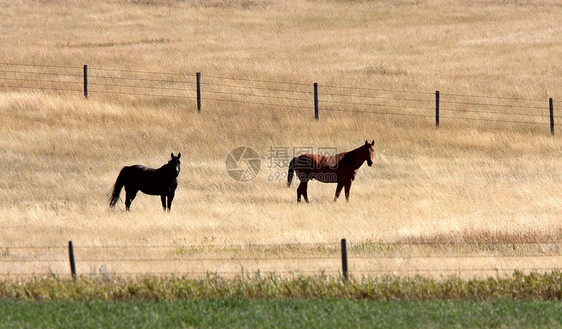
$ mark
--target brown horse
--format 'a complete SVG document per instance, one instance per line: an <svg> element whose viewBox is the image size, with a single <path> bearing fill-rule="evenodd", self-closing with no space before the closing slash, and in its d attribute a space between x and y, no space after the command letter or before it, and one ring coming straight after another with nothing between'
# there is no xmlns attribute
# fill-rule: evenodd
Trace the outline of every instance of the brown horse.
<svg viewBox="0 0 562 329"><path fill-rule="evenodd" d="M349 194L351 185L361 165L366 161L369 166L372 166L372 162L374 141L371 142L365 141L365 144L354 150L342 153L332 156L324 156L310 153L301 155L293 158L289 165L288 176L288 186L290 187L295 171L298 177L301 182L297 190L297 202L301 202L302 195L308 204L307 187L308 181L314 179L326 183L337 183L336 191L334 201L335 202L339 196L343 187L345 187L345 192L346 200L349 201Z"/></svg>

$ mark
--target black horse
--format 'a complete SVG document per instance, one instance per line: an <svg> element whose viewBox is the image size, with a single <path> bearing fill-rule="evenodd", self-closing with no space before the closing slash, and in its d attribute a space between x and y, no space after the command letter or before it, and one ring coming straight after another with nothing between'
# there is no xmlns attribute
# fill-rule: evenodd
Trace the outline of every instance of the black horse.
<svg viewBox="0 0 562 329"><path fill-rule="evenodd" d="M160 195L163 209L169 211L171 210L171 206L178 184L177 180L180 170L180 162L181 152L176 157L172 152L171 156L172 158L169 162L158 169L149 168L142 165L127 166L122 169L115 183L109 202L109 206L113 209L119 199L121 190L124 186L126 193L126 198L125 202L126 210L129 211L132 202L139 190L148 195Z"/></svg>

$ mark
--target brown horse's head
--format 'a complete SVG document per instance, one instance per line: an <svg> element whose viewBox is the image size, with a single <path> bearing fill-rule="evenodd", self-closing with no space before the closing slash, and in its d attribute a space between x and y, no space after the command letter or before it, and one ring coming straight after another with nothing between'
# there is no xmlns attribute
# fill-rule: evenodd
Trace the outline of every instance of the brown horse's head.
<svg viewBox="0 0 562 329"><path fill-rule="evenodd" d="M370 144L366 139L365 143L364 148L366 151L365 153L366 159L368 166L372 166L373 162L374 143L374 139Z"/></svg>

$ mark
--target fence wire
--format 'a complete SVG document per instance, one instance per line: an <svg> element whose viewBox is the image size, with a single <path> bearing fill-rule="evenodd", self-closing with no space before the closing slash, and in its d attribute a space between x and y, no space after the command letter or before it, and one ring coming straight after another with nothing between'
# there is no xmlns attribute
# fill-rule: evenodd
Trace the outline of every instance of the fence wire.
<svg viewBox="0 0 562 329"><path fill-rule="evenodd" d="M83 93L89 97L98 97L111 96L183 99L194 99L198 102L235 103L247 109L261 108L272 109L300 110L304 115L312 116L314 101L313 83L309 83L211 75L202 75L199 88L201 98L198 99L195 72L163 72L144 70L113 69L93 66L88 68L87 80L82 67L0 62L0 91L31 90L72 93L76 94ZM414 119L436 117L435 92L381 88L373 88L362 86L331 85L319 86L319 112L393 116ZM548 99L465 94L440 92L439 109L440 126L449 120L508 124L539 125L548 126L550 117ZM561 115L553 113L552 118L561 119ZM84 89L79 88L83 83Z"/></svg>
<svg viewBox="0 0 562 329"><path fill-rule="evenodd" d="M297 274L341 273L341 250L339 244L321 243L317 244L261 244L239 245L135 245L131 244L109 245L74 245L73 251L79 275L118 275L127 276L152 275L203 276L209 274L225 276L239 276L258 272L284 275ZM347 249L349 271L354 275L416 274L439 275L455 273L470 275L486 273L509 273L515 271L550 271L560 269L562 258L562 241L544 241L531 243L504 243L498 242L478 243L474 242L450 243L419 243L399 242L351 243ZM29 246L0 246L0 276L43 276L48 275L69 276L69 248L65 245Z"/></svg>

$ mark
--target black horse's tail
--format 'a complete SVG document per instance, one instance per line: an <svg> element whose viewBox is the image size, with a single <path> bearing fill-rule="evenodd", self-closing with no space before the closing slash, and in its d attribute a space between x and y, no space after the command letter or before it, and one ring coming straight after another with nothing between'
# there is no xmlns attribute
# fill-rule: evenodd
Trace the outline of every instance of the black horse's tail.
<svg viewBox="0 0 562 329"><path fill-rule="evenodd" d="M289 165L288 173L287 177L288 179L287 186L290 187L294 176L294 166L297 160L297 159L295 156L291 161Z"/></svg>
<svg viewBox="0 0 562 329"><path fill-rule="evenodd" d="M125 174L124 173L124 169L122 169L115 182L111 196L109 200L109 207L114 208L117 202L120 198L120 194L122 189L124 185L124 178Z"/></svg>

